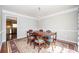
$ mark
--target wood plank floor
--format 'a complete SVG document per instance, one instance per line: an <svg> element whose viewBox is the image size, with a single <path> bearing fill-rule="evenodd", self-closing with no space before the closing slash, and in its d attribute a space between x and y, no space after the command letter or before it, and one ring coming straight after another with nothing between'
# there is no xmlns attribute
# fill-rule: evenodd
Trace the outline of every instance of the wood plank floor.
<svg viewBox="0 0 79 59"><path fill-rule="evenodd" d="M7 45L5 41L3 44L2 42L1 53L7 53Z"/></svg>

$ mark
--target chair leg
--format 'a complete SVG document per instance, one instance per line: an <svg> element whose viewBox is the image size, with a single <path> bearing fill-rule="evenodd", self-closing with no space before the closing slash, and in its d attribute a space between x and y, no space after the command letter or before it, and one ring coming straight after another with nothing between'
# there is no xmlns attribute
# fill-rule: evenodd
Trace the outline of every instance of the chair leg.
<svg viewBox="0 0 79 59"><path fill-rule="evenodd" d="M42 44L39 44L38 49L38 54L42 48Z"/></svg>
<svg viewBox="0 0 79 59"><path fill-rule="evenodd" d="M39 46L38 50L38 54L40 52L41 48Z"/></svg>
<svg viewBox="0 0 79 59"><path fill-rule="evenodd" d="M30 42L30 47L32 44L32 42Z"/></svg>
<svg viewBox="0 0 79 59"><path fill-rule="evenodd" d="M33 43L34 47L35 50L35 43Z"/></svg>
<svg viewBox="0 0 79 59"><path fill-rule="evenodd" d="M34 48L35 50L35 46L34 44Z"/></svg>
<svg viewBox="0 0 79 59"><path fill-rule="evenodd" d="M29 39L27 39L27 45L29 43Z"/></svg>

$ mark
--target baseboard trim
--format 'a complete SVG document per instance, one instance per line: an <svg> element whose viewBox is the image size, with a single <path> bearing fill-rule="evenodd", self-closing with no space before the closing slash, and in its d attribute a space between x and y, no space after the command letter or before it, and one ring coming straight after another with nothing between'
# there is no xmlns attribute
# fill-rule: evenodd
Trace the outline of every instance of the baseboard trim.
<svg viewBox="0 0 79 59"><path fill-rule="evenodd" d="M17 38L18 40L21 39L28 38L26 37L20 37L22 38Z"/></svg>
<svg viewBox="0 0 79 59"><path fill-rule="evenodd" d="M76 44L78 43L69 41L61 40L56 40L63 43L71 44L75 44L78 45Z"/></svg>

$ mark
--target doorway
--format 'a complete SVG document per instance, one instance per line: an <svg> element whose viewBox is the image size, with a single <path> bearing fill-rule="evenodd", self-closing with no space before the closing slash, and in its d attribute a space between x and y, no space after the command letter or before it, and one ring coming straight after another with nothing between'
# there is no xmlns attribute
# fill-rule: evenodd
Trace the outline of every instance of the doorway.
<svg viewBox="0 0 79 59"><path fill-rule="evenodd" d="M6 41L12 40L17 38L17 20L13 19L15 20L11 19L6 19Z"/></svg>

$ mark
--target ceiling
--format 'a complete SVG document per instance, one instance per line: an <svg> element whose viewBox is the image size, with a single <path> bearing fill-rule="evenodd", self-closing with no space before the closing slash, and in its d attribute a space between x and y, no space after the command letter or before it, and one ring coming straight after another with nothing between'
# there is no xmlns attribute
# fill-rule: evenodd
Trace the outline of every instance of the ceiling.
<svg viewBox="0 0 79 59"><path fill-rule="evenodd" d="M7 10L11 11L25 15L33 17L42 17L50 15L54 13L62 11L68 9L76 7L79 7L75 5L3 5L2 8ZM40 6L40 11L39 9Z"/></svg>

